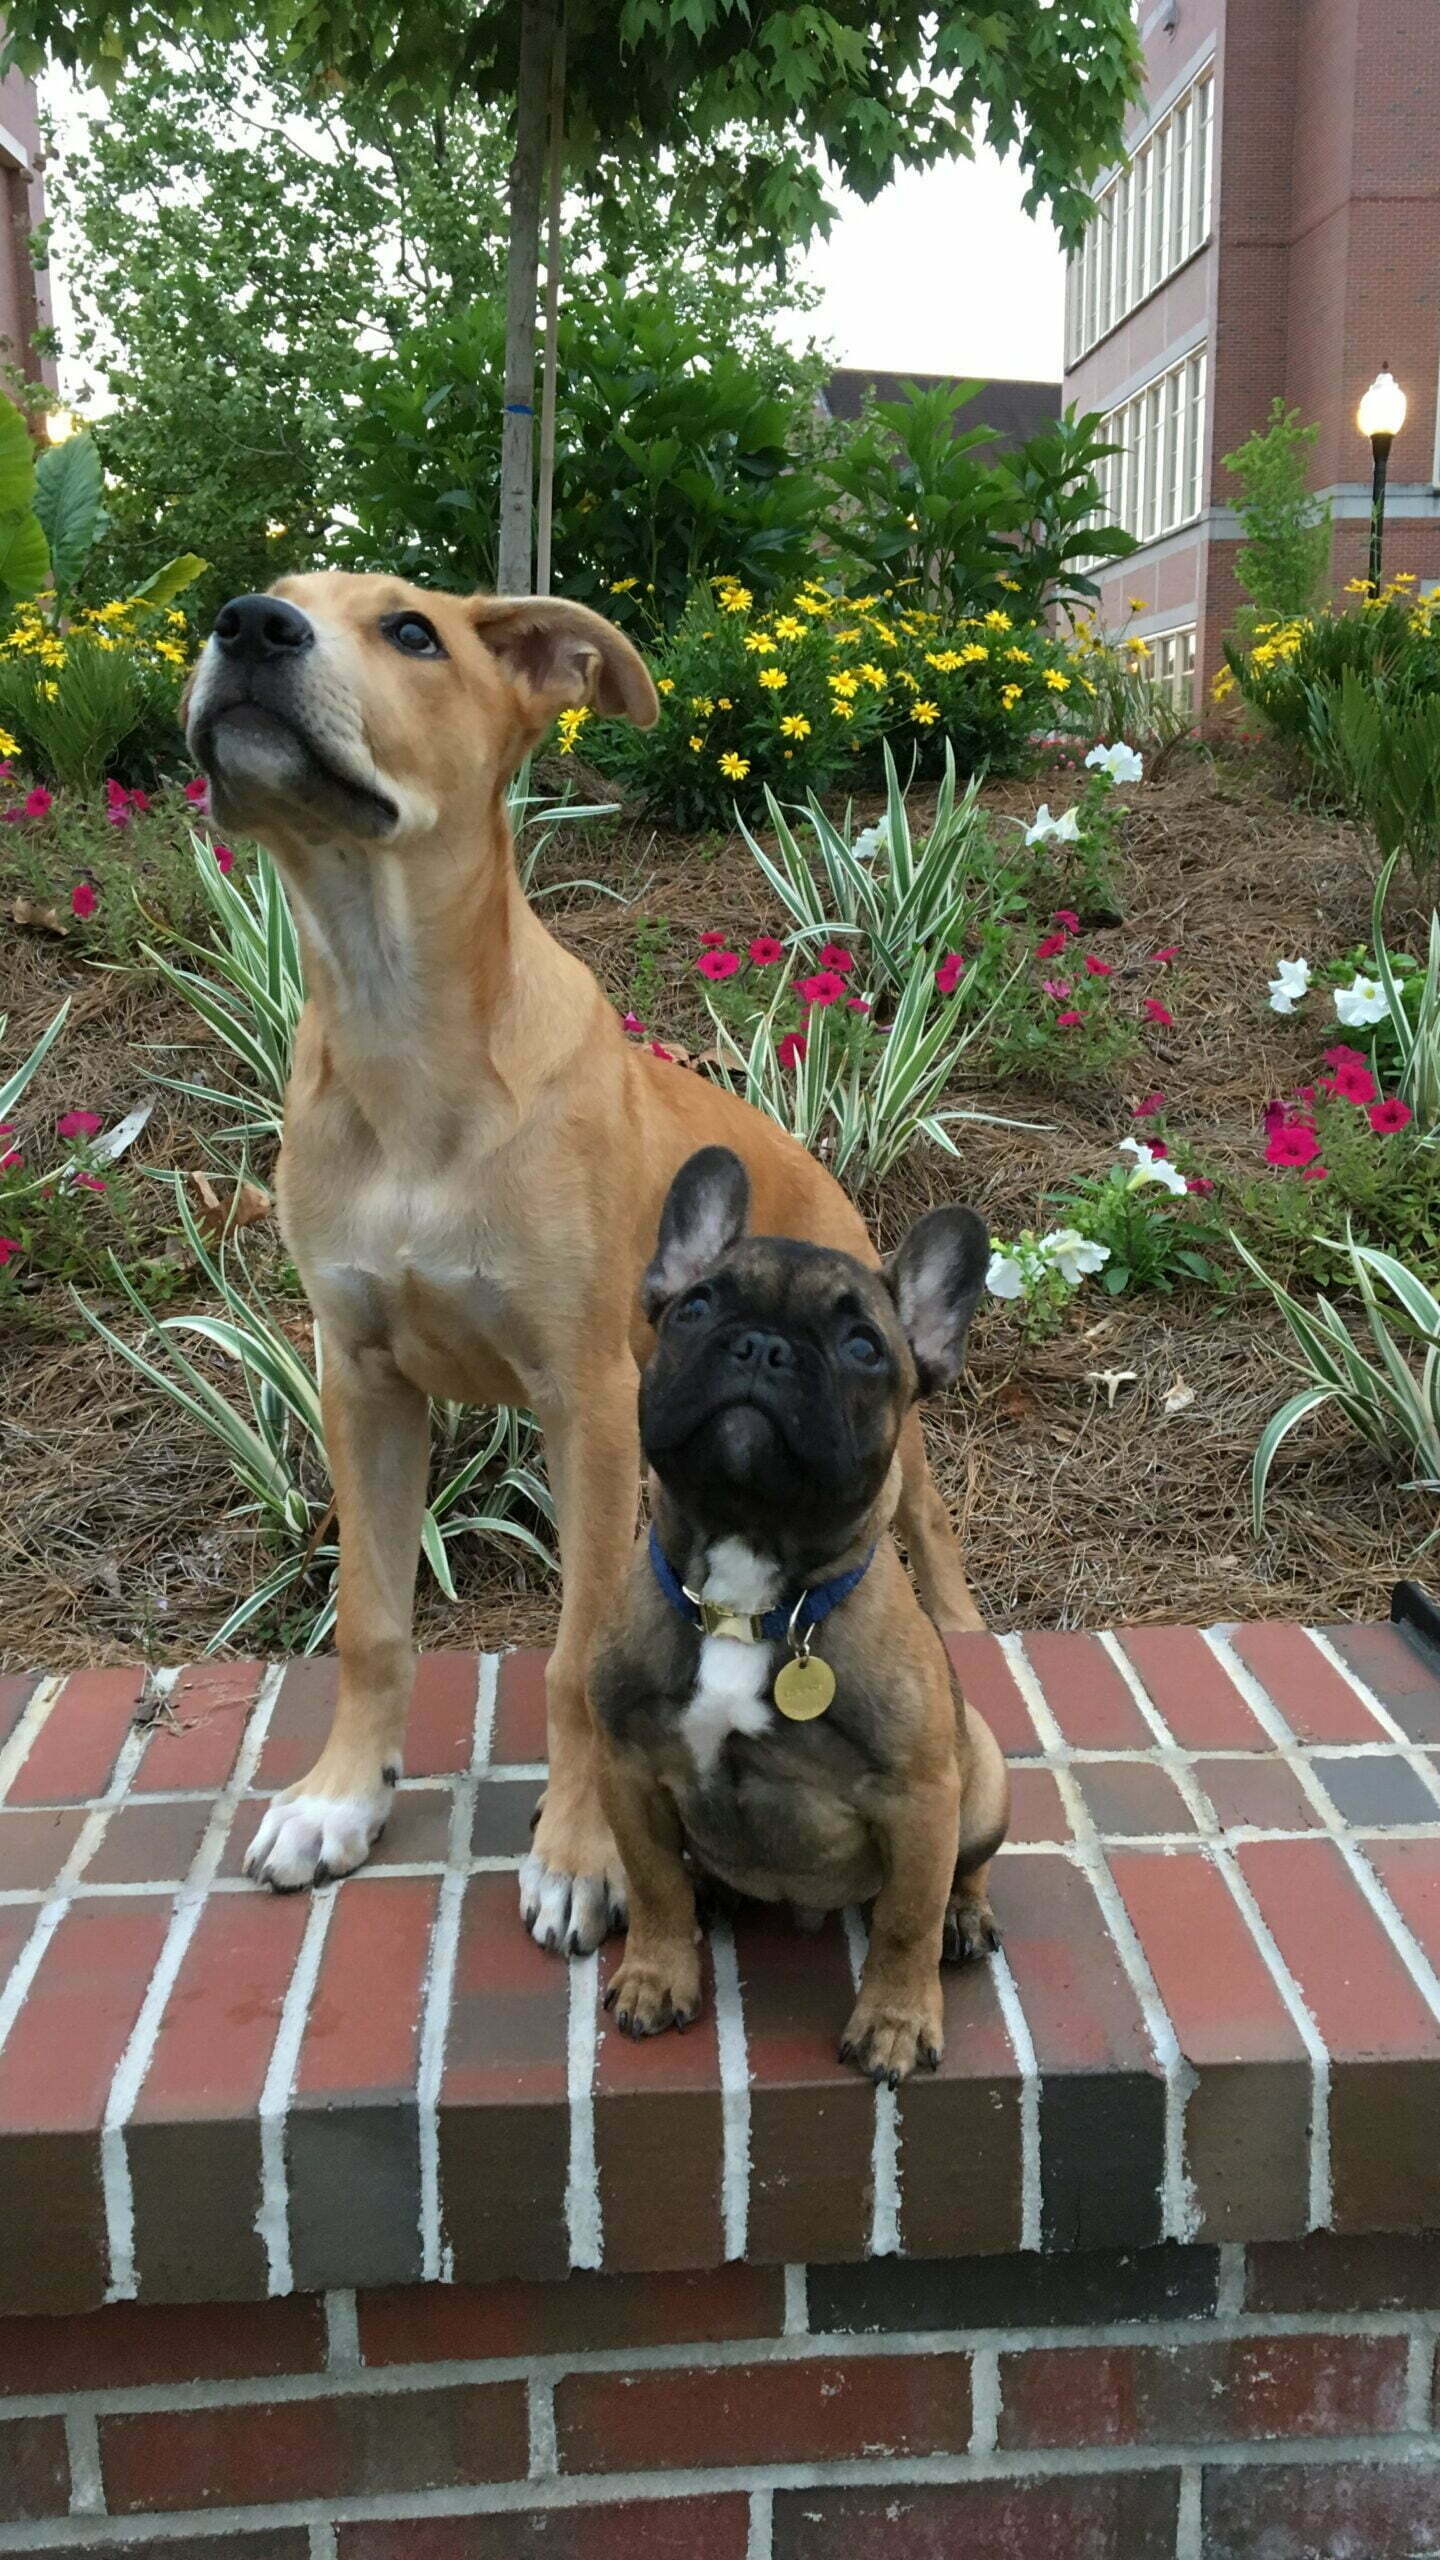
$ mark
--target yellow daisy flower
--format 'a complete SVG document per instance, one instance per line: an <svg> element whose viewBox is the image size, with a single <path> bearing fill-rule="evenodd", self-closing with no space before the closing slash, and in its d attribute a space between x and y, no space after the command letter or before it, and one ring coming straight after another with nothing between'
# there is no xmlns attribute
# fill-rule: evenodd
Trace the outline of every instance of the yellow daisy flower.
<svg viewBox="0 0 1440 2560"><path fill-rule="evenodd" d="M1005 652L1006 661L1027 665L1030 663L1029 653L1019 646L1011 646Z"/></svg>
<svg viewBox="0 0 1440 2560"><path fill-rule="evenodd" d="M942 674L953 672L961 668L965 661L959 653L952 650L947 650L940 652L926 652L924 660L926 664Z"/></svg>
<svg viewBox="0 0 1440 2560"><path fill-rule="evenodd" d="M690 707L705 717L711 716L715 707L712 698L693 696L690 700Z"/></svg>
<svg viewBox="0 0 1440 2560"><path fill-rule="evenodd" d="M667 695L675 691L675 680L668 677L656 678L656 690L663 695Z"/></svg>
<svg viewBox="0 0 1440 2560"><path fill-rule="evenodd" d="M698 753L702 751L705 742L701 736L692 734L688 742L689 747L692 752Z"/></svg>
<svg viewBox="0 0 1440 2560"><path fill-rule="evenodd" d="M1001 697L1002 707L1007 711L1013 709L1015 705L1023 696L1023 687L1017 683L1009 682L1002 689Z"/></svg>
<svg viewBox="0 0 1440 2560"><path fill-rule="evenodd" d="M719 758L720 769L727 778L738 781L746 777L750 769L749 761L731 750Z"/></svg>
<svg viewBox="0 0 1440 2560"><path fill-rule="evenodd" d="M872 662L863 662L858 669L859 677L874 690L884 692L888 680L884 671Z"/></svg>
<svg viewBox="0 0 1440 2560"><path fill-rule="evenodd" d="M912 705L912 717L919 724L928 726L933 724L939 717L939 710L937 704L923 699L915 701Z"/></svg>
<svg viewBox="0 0 1440 2560"><path fill-rule="evenodd" d="M761 670L758 677L758 686L768 691L777 691L788 686L788 675L783 669L766 667Z"/></svg>
<svg viewBox="0 0 1440 2560"><path fill-rule="evenodd" d="M788 641L793 641L804 637L804 626L794 615L783 615L776 618L775 631L779 637Z"/></svg>
<svg viewBox="0 0 1440 2560"><path fill-rule="evenodd" d="M966 645L959 655L961 665L984 663L988 661L989 651L981 644L972 641Z"/></svg>
<svg viewBox="0 0 1440 2560"><path fill-rule="evenodd" d="M577 737L591 715L588 707L575 707L561 711L557 723L557 735L558 753L565 754L572 752Z"/></svg>
<svg viewBox="0 0 1440 2560"><path fill-rule="evenodd" d="M1044 683L1053 691L1062 693L1069 689L1070 678L1053 668L1044 670Z"/></svg>
<svg viewBox="0 0 1440 2560"><path fill-rule="evenodd" d="M730 697L718 697L718 708L723 711L728 711L734 708Z"/></svg>
<svg viewBox="0 0 1440 2560"><path fill-rule="evenodd" d="M1017 594L1021 592L1020 583L1012 578L1001 576L997 582L1004 590Z"/></svg>
<svg viewBox="0 0 1440 2560"><path fill-rule="evenodd" d="M803 739L811 734L811 724L805 716L800 714L792 714L782 718L780 725L782 735L797 739Z"/></svg>
<svg viewBox="0 0 1440 2560"><path fill-rule="evenodd" d="M768 632L758 630L745 636L743 644L746 650L757 654L774 653L777 644L774 639Z"/></svg>
<svg viewBox="0 0 1440 2560"><path fill-rule="evenodd" d="M848 721L854 717L854 703L844 698L837 698L832 704L832 716L838 717Z"/></svg>
<svg viewBox="0 0 1440 2560"><path fill-rule="evenodd" d="M737 585L728 587L720 593L719 599L721 610L732 613L744 613L748 610L753 600L752 593L742 586Z"/></svg>
<svg viewBox="0 0 1440 2560"><path fill-rule="evenodd" d="M997 631L1007 631L1013 628L1012 618L998 608L990 610L984 617L984 626Z"/></svg>
<svg viewBox="0 0 1440 2560"><path fill-rule="evenodd" d="M620 595L628 592L636 586L638 580L632 576L611 583L609 591L612 595Z"/></svg>

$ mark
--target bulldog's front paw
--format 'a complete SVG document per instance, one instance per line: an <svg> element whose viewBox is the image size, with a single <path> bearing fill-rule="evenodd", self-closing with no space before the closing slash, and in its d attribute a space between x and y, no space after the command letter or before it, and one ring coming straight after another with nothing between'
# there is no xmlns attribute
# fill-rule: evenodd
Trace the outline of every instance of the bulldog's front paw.
<svg viewBox="0 0 1440 2560"><path fill-rule="evenodd" d="M942 1949L944 1962L957 1965L979 1961L1001 1948L1001 1934L988 1898L962 1888L953 1895L947 1908Z"/></svg>
<svg viewBox="0 0 1440 2560"><path fill-rule="evenodd" d="M340 1786L320 1767L270 1803L245 1859L245 1875L282 1892L325 1884L362 1866L390 1816L399 1770L388 1766L367 1779L349 1779Z"/></svg>
<svg viewBox="0 0 1440 2560"><path fill-rule="evenodd" d="M878 2085L883 2083L894 2089L916 2069L937 2070L943 2050L942 1999L938 1981L929 1981L915 1989L888 1983L863 1986L839 2047L839 2060L853 2065Z"/></svg>
<svg viewBox="0 0 1440 2560"><path fill-rule="evenodd" d="M572 1956L591 1953L626 1917L625 1873L612 1834L593 1800L567 1806L555 1800L553 1788L542 1802L536 1824L532 1851L522 1860L519 1875L521 1917L526 1928L544 1949Z"/></svg>
<svg viewBox="0 0 1440 2560"><path fill-rule="evenodd" d="M700 1963L694 1944L661 1942L650 1948L628 1948L605 1995L605 2007L613 2011L621 2031L634 2038L652 2036L672 2026L684 2031L698 2015L701 2002Z"/></svg>

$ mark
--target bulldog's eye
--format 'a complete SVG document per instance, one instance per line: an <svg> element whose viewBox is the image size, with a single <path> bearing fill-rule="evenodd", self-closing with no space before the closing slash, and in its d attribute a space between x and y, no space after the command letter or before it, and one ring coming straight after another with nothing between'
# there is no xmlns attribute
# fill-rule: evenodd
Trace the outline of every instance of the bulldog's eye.
<svg viewBox="0 0 1440 2560"><path fill-rule="evenodd" d="M708 1285L701 1285L690 1292L676 1304L673 1314L673 1321L679 1325L691 1324L699 1320L709 1311L712 1301L712 1292Z"/></svg>
<svg viewBox="0 0 1440 2560"><path fill-rule="evenodd" d="M841 1344L841 1355L847 1364L864 1371L873 1371L884 1363L885 1347L878 1334L867 1326L855 1326Z"/></svg>
<svg viewBox="0 0 1440 2560"><path fill-rule="evenodd" d="M444 658L446 653L433 626L424 616L413 612L401 612L384 618L380 626L385 637L400 653L416 657Z"/></svg>

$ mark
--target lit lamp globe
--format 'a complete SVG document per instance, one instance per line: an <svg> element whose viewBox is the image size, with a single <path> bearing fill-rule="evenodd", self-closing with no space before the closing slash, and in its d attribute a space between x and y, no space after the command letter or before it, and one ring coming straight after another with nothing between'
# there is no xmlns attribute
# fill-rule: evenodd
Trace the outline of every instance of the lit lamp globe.
<svg viewBox="0 0 1440 2560"><path fill-rule="evenodd" d="M1403 427L1407 409L1407 396L1387 366L1382 368L1363 395L1358 408L1357 421L1362 436L1372 441L1383 437L1388 444Z"/></svg>

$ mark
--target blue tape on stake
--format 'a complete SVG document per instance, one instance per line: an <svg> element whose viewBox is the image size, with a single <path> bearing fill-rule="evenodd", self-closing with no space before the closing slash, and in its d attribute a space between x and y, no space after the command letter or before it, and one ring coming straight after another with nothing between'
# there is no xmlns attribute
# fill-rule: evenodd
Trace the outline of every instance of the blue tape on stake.
<svg viewBox="0 0 1440 2560"><path fill-rule="evenodd" d="M532 417L534 413L532 405L527 403L504 403L505 414Z"/></svg>

